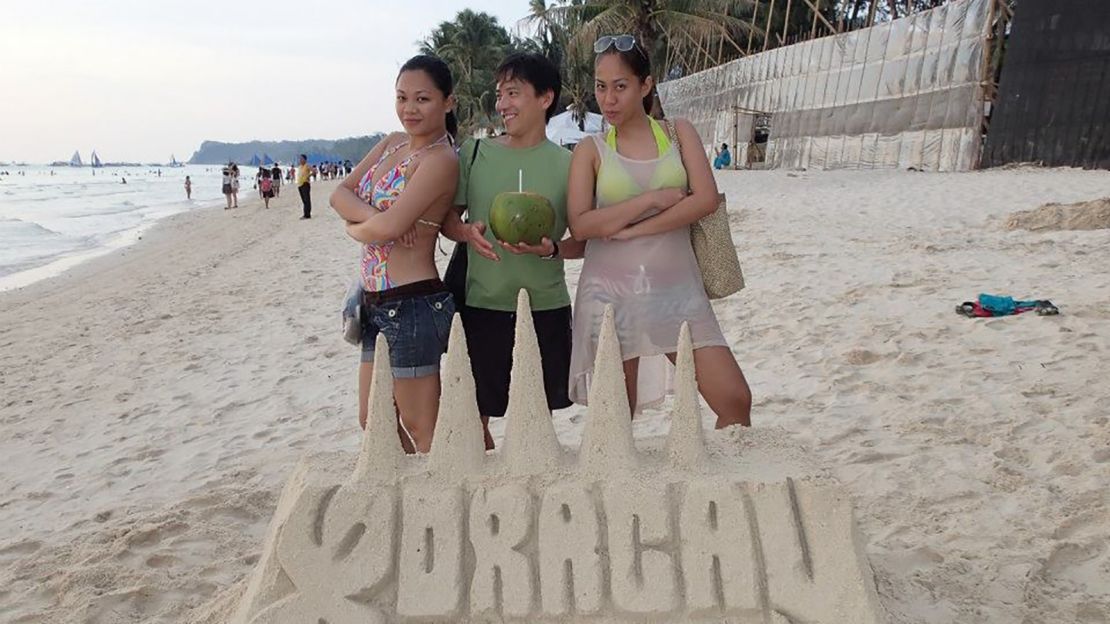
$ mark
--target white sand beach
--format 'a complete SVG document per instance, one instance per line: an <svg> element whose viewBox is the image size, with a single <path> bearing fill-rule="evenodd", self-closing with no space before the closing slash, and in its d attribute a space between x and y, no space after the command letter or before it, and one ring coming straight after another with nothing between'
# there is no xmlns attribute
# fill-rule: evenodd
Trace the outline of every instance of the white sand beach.
<svg viewBox="0 0 1110 624"><path fill-rule="evenodd" d="M1110 230L1007 229L1008 216L1052 202L1067 204L1110 196L1110 172L1017 168L947 175L900 171L720 171L748 288L714 307L754 391L753 430L726 433L740 457L752 440L806 452L806 461L844 484L853 499L882 604L895 623L1022 622L1110 622L1110 272ZM21 290L0 294L0 622L223 622L257 561L280 490L299 458L309 451L359 449L355 380L358 351L341 340L338 307L356 268L358 251L326 204L333 182L315 185L313 220L299 222L299 199L289 189L267 210L253 200L237 210L203 210L171 217L128 247ZM952 309L982 292L1054 301L1061 315L967 319ZM581 439L585 410L574 408L554 415L561 443L574 448ZM632 427L640 439L666 434L670 423L665 409L644 414ZM571 261L568 272L573 289L579 268Z"/></svg>

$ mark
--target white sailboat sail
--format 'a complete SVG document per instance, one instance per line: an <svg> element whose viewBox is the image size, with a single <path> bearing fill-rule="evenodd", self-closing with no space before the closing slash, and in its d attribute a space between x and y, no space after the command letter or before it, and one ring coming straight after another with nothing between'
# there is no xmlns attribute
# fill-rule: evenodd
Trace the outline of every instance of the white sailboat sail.
<svg viewBox="0 0 1110 624"><path fill-rule="evenodd" d="M79 153L79 151L75 151L70 161L70 166L76 166L78 167L83 166Z"/></svg>
<svg viewBox="0 0 1110 624"><path fill-rule="evenodd" d="M91 156L91 167L98 168L103 166L97 154L94 149Z"/></svg>

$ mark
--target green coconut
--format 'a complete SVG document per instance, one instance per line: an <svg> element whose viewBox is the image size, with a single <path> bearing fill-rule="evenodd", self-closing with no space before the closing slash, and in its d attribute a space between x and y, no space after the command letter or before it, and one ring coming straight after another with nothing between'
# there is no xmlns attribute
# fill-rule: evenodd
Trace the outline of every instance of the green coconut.
<svg viewBox="0 0 1110 624"><path fill-rule="evenodd" d="M555 223L555 212L549 200L541 195L529 192L502 192L494 198L490 215L490 224L493 234L497 239L510 244L526 243L530 245L539 245L543 237L550 236Z"/></svg>

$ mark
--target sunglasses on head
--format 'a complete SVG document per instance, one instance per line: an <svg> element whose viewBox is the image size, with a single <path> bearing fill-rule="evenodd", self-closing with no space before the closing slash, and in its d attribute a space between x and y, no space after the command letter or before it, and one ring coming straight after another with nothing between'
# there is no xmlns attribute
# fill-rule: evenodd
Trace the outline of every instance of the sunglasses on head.
<svg viewBox="0 0 1110 624"><path fill-rule="evenodd" d="M627 52L633 49L636 44L636 40L634 36L629 34L622 34L620 35L604 35L597 39L594 44L594 50L595 54L600 54L606 51L609 47L614 46L619 52Z"/></svg>

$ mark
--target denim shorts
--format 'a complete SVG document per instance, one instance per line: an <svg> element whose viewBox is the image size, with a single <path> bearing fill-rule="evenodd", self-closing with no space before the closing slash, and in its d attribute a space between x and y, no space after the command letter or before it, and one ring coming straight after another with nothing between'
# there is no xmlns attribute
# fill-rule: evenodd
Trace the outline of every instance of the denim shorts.
<svg viewBox="0 0 1110 624"><path fill-rule="evenodd" d="M378 302L371 302L364 299L361 322L362 328L362 362L373 362L376 337L381 332L388 343L392 373L395 378L415 378L437 374L440 367L440 358L445 353L455 308L451 293L444 291L393 298ZM368 293L370 297L381 293Z"/></svg>

